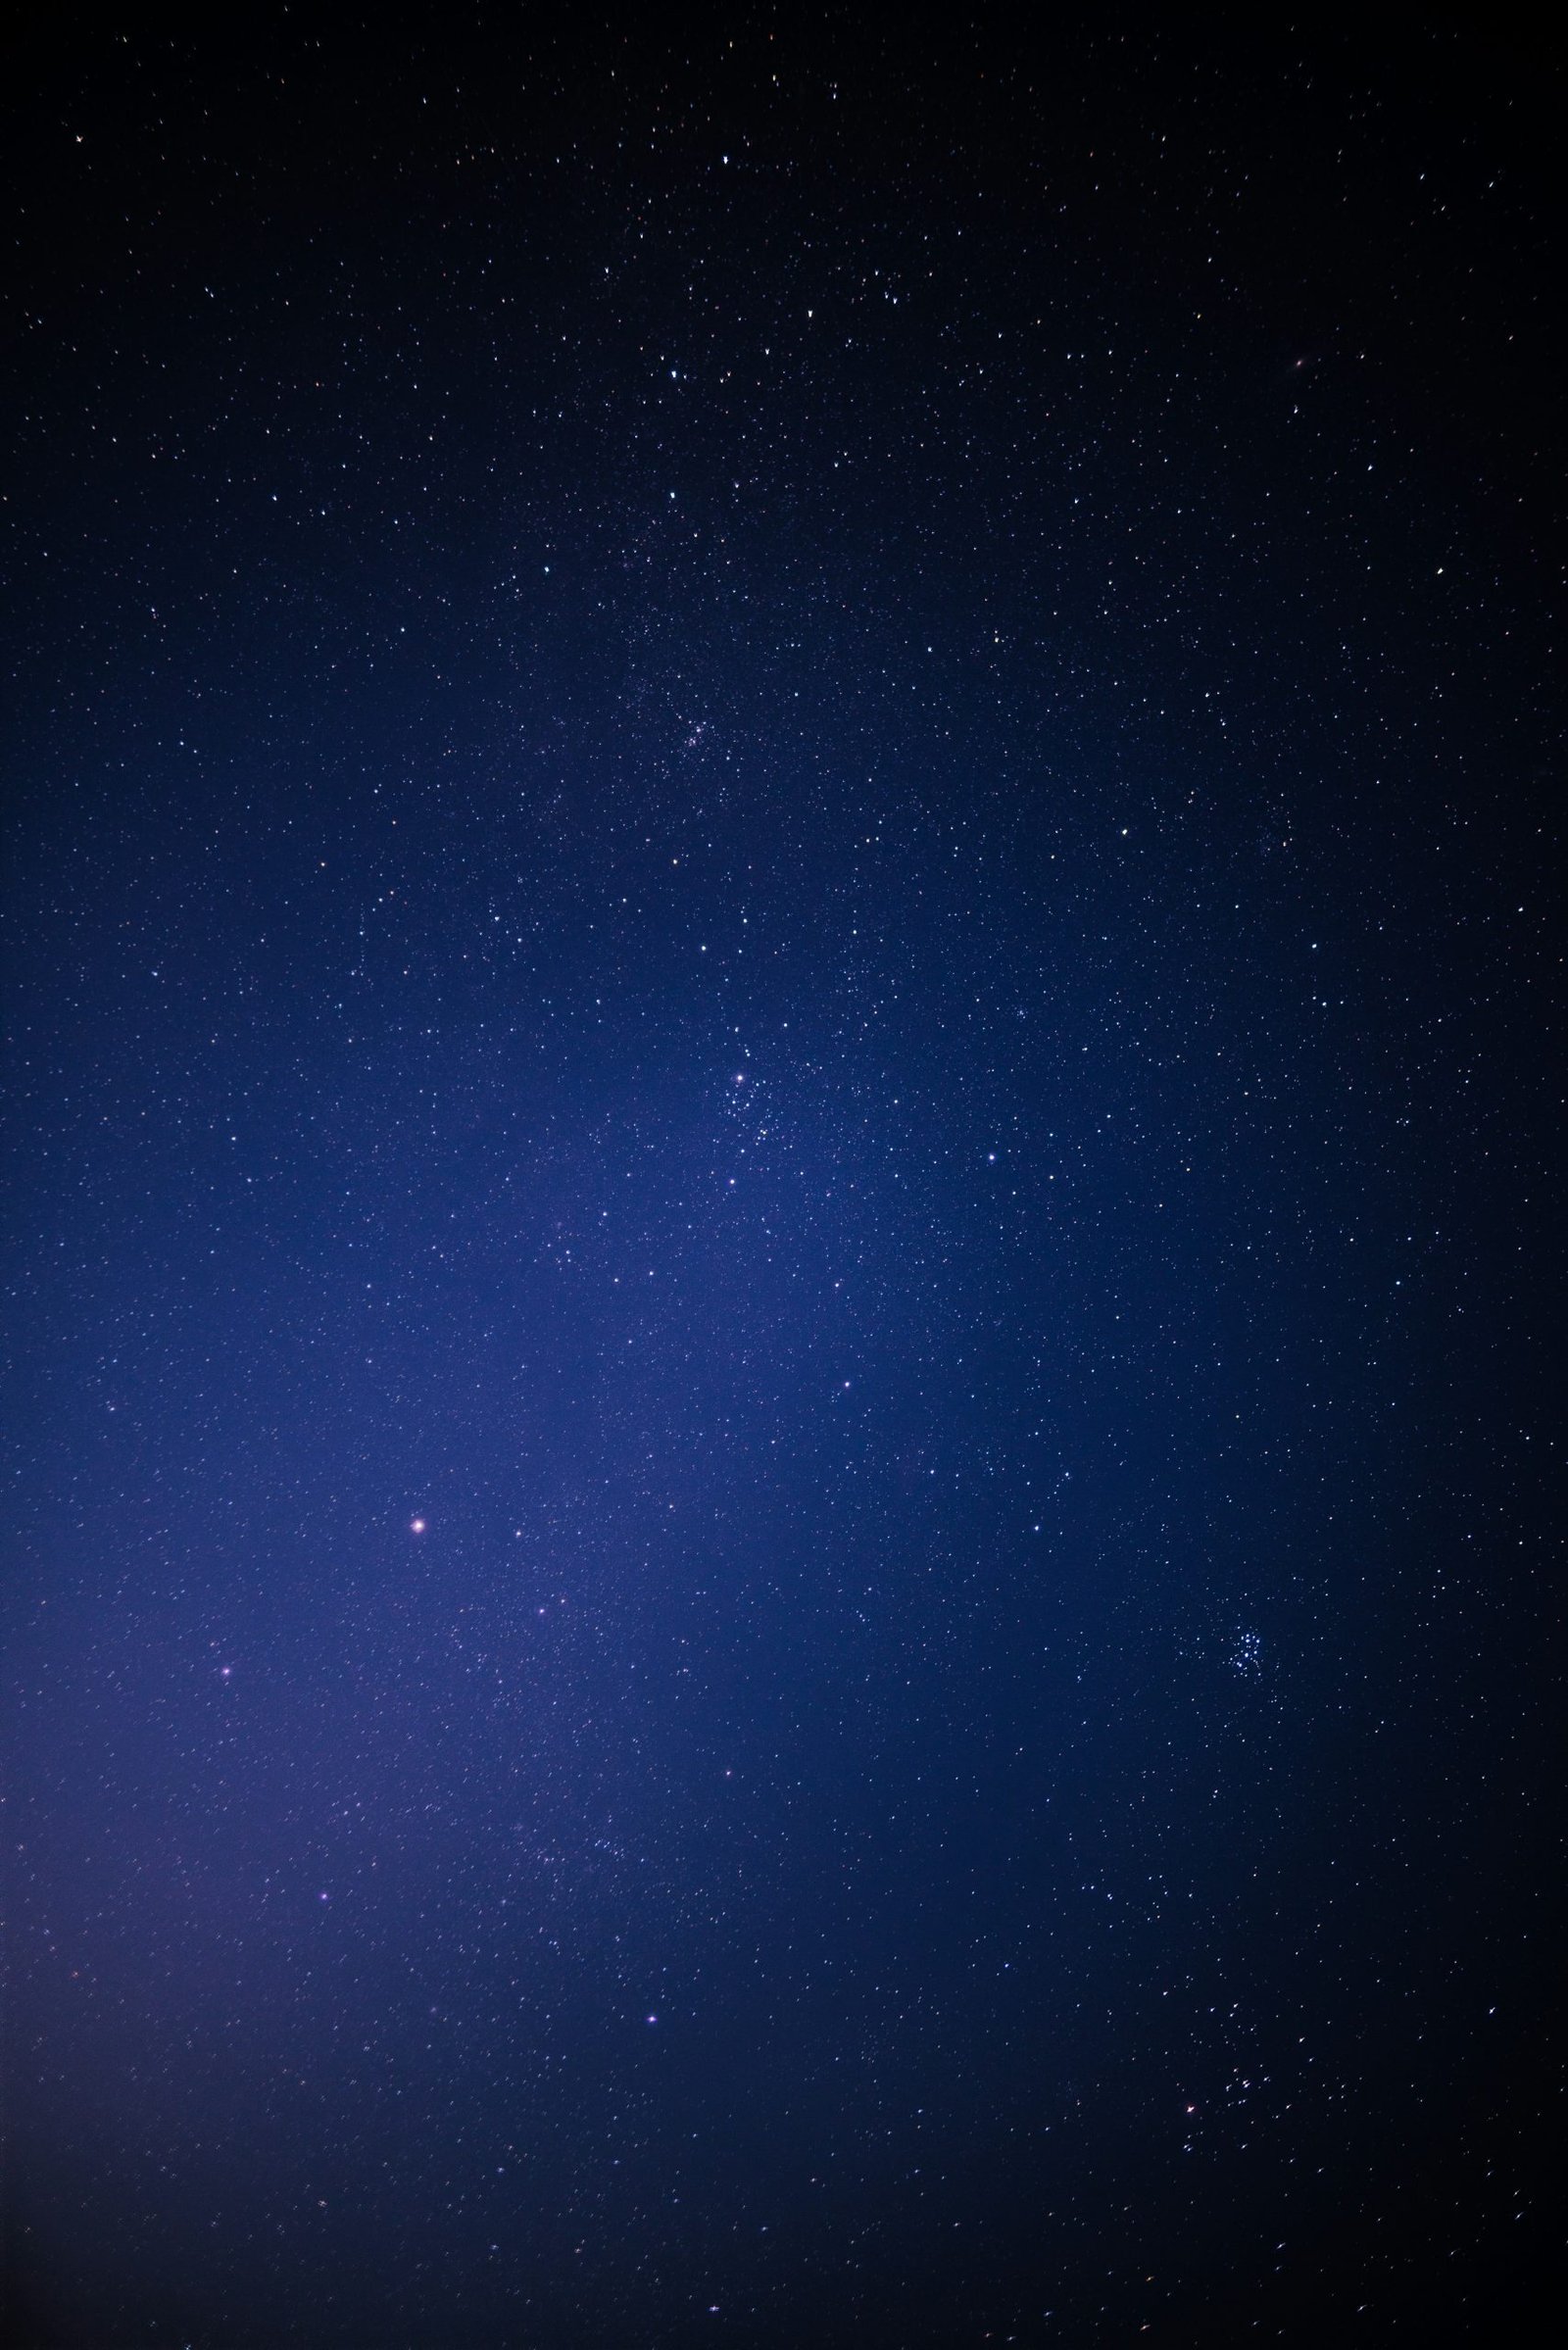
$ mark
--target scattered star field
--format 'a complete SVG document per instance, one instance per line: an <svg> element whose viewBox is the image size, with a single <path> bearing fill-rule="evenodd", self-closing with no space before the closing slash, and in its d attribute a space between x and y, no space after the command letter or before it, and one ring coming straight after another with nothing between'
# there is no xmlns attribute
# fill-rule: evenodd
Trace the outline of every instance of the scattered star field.
<svg viewBox="0 0 1568 2350"><path fill-rule="evenodd" d="M607 15L467 6L368 15L269 6L201 24L49 10L14 35L4 107L6 788L5 2299L17 2350L862 2350L1512 2341L1560 2272L1560 1621L1562 487L1558 55L1437 11L1415 25L796 12Z"/></svg>

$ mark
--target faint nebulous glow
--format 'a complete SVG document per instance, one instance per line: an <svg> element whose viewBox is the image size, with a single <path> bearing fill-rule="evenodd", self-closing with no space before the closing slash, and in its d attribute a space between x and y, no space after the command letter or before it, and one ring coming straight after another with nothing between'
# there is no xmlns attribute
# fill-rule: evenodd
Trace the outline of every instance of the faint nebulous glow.
<svg viewBox="0 0 1568 2350"><path fill-rule="evenodd" d="M329 2350L696 2343L708 2310L716 2348L1524 2338L1556 2280L1544 2151L1555 1984L1540 1954L1548 1747L1562 1705L1549 1607L1557 1082L1541 1042L1561 997L1549 768L1560 725L1541 583L1558 478L1541 284L1545 105L1478 12L1411 43L1255 10L1241 41L1153 10L1107 38L1089 11L947 12L889 41L872 11L730 8L718 38L569 10L378 11L369 29L298 8L83 44L72 9L35 10L0 150L24 192L4 253L24 452L5 574L19 644L0 717L15 850L9 1551L0 1574L0 1713L8 1708L6 2079L19 2212L3 2257L13 2341Z"/></svg>

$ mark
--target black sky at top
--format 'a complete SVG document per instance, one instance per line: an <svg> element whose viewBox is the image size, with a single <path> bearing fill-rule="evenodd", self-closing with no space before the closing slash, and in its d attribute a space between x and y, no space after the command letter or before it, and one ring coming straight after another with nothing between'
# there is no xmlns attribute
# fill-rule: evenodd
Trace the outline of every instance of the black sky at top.
<svg viewBox="0 0 1568 2350"><path fill-rule="evenodd" d="M1558 62L1515 29L945 24L490 12L365 22L296 10L151 31L56 11L17 36L9 79L5 560L9 1153L7 2289L24 2343L497 2350L500 2345L1496 2340L1547 2277L1561 1664L1555 1574L1560 1121Z"/></svg>

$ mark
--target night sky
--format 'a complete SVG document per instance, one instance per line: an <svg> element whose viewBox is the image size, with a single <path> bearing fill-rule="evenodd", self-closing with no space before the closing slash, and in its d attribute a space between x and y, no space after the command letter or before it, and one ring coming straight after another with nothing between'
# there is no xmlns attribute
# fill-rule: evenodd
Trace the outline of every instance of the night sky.
<svg viewBox="0 0 1568 2350"><path fill-rule="evenodd" d="M771 2350L1513 2341L1557 2267L1560 1965L1561 710L1551 640L1562 533L1558 60L1519 30L1094 21L455 7L366 23L298 5L185 27L43 8L11 37L4 133L7 1253L5 2286L21 2350Z"/></svg>

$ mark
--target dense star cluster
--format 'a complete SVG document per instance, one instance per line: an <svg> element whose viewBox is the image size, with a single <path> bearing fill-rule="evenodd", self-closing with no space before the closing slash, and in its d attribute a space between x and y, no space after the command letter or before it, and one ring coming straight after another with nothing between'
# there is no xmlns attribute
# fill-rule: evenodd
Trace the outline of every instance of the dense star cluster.
<svg viewBox="0 0 1568 2350"><path fill-rule="evenodd" d="M1562 546L1553 57L1434 17L1414 31L959 18L943 27L751 7L701 21L465 7L405 15L269 8L196 28L46 10L14 43L7 97L5 590L10 1153L4 2279L18 2350L961 2350L961 2345L1502 2342L1551 2272L1557 1891L1560 860L1551 599Z"/></svg>

